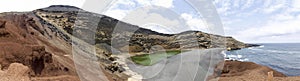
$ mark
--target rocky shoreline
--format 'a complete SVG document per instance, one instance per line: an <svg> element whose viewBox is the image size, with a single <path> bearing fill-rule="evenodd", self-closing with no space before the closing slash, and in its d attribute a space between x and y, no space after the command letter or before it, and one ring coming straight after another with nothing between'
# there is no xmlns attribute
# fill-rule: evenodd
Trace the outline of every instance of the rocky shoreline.
<svg viewBox="0 0 300 81"><path fill-rule="evenodd" d="M229 60L226 60L218 65L215 69L215 74L214 74L208 78L209 81L298 81L300 80L300 76L287 76L282 73L281 73L266 66L261 65L251 62L245 62ZM224 69L221 69L222 68Z"/></svg>

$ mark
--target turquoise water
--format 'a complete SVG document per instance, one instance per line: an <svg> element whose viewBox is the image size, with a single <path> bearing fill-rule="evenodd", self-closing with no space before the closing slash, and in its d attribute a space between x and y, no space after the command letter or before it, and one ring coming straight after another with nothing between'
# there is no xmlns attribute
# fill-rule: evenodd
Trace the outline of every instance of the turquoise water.
<svg viewBox="0 0 300 81"><path fill-rule="evenodd" d="M283 73L289 76L300 76L300 43L266 43L262 44L259 44L263 46L258 47L248 48L240 50L226 52L226 57L230 59L233 59L242 61L246 61L255 62L255 63L271 67L273 69Z"/></svg>

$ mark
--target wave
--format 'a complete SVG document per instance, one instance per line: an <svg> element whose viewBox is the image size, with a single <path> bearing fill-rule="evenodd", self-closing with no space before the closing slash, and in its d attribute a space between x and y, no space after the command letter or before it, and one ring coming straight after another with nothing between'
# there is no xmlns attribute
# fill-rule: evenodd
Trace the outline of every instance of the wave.
<svg viewBox="0 0 300 81"><path fill-rule="evenodd" d="M249 47L246 49L251 49L260 48L264 48L266 46L262 45L261 46L255 47Z"/></svg>
<svg viewBox="0 0 300 81"><path fill-rule="evenodd" d="M277 53L288 54L300 54L300 51L289 51L275 50L262 50L264 51L273 53Z"/></svg>
<svg viewBox="0 0 300 81"><path fill-rule="evenodd" d="M242 58L242 55L227 55L227 57L232 58Z"/></svg>
<svg viewBox="0 0 300 81"><path fill-rule="evenodd" d="M300 54L300 51L289 51L277 50L265 49L253 48L249 48L249 50L259 51L263 51L267 52L276 53L289 54Z"/></svg>
<svg viewBox="0 0 300 81"><path fill-rule="evenodd" d="M265 51L263 49L251 48L247 48L250 50L261 51Z"/></svg>
<svg viewBox="0 0 300 81"><path fill-rule="evenodd" d="M249 59L248 58L244 58L243 55L226 55L225 57L227 58L224 60L232 60L245 61L249 61Z"/></svg>
<svg viewBox="0 0 300 81"><path fill-rule="evenodd" d="M262 45L260 46L256 47L258 48L262 48L266 46Z"/></svg>

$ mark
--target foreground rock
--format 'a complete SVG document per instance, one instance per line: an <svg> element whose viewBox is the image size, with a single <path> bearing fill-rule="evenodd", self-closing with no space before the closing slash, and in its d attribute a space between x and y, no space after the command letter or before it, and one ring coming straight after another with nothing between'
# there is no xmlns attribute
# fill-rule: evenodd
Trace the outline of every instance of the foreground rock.
<svg viewBox="0 0 300 81"><path fill-rule="evenodd" d="M29 67L22 65L24 64L17 63L13 63L7 68L9 69L3 70L5 71L0 70L0 81L30 81L29 74L30 70Z"/></svg>
<svg viewBox="0 0 300 81"><path fill-rule="evenodd" d="M210 81L267 81L268 79L268 72L273 72L273 81L296 81L300 80L300 77L288 77L282 73L281 73L270 68L265 66L259 65L255 63L251 62L250 62L232 61L225 61L224 64L224 66L219 66L215 69L215 73L214 76L220 75L219 76L221 77L215 77L214 79L210 79ZM221 71L220 68L223 68ZM219 73L221 74L216 74Z"/></svg>

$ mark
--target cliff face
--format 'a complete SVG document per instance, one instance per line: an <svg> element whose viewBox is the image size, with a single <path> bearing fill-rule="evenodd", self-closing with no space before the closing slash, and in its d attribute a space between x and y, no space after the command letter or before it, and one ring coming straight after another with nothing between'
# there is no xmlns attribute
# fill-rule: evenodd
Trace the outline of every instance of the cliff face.
<svg viewBox="0 0 300 81"><path fill-rule="evenodd" d="M155 48L151 48L152 46L159 45L167 49L191 49L195 48L197 49L220 48L226 48L229 50L234 50L252 46L253 45L243 43L238 41L231 37L227 37L205 33L200 31L188 31L176 34L164 34L160 33L147 29L141 28L137 26L126 23L104 15L97 14L85 11L78 8L67 6L52 6L47 8L35 10L34 13L42 20L59 28L63 29L67 33L86 41L91 44L96 44L105 43L121 51L126 52L149 52L149 50L156 50Z"/></svg>
<svg viewBox="0 0 300 81"><path fill-rule="evenodd" d="M20 13L18 12L11 12L7 13L1 13L0 16L0 65L2 66L0 69L6 70L7 69L9 70L12 63L19 63L25 67L29 68L20 75L25 76L21 79L28 79L28 77L34 77L30 79L34 79L36 77L45 77L58 76L62 77L66 75L73 76L77 76L72 62L70 58L63 56L71 54L71 44L64 40L64 36L55 35L58 31L51 31L54 27L50 25L45 24L38 19L33 13L29 12ZM19 72L9 72L8 70L8 74L4 74L3 79L6 80L15 80L16 78L18 74L13 74ZM55 80L50 78L35 79L38 80ZM13 67L16 69L21 69L24 67ZM73 80L80 80L75 77ZM8 75L10 75L17 75L14 77ZM58 77L56 79L62 79Z"/></svg>

